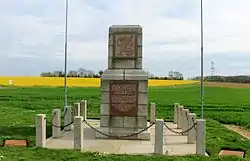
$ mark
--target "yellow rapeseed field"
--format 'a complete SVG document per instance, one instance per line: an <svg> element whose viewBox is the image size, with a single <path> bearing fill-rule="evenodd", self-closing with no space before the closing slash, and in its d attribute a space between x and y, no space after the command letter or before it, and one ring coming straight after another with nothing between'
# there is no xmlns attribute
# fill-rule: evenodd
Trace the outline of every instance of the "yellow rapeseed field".
<svg viewBox="0 0 250 161"><path fill-rule="evenodd" d="M64 84L64 78L62 77L35 77L15 76L0 76L0 85L8 85L12 84L14 86L20 86L24 87L35 86L63 86ZM67 78L67 86L72 87L99 87L100 85L100 79L98 78ZM149 80L149 86L170 86L176 84L174 85L187 84L195 83L198 81L184 80Z"/></svg>

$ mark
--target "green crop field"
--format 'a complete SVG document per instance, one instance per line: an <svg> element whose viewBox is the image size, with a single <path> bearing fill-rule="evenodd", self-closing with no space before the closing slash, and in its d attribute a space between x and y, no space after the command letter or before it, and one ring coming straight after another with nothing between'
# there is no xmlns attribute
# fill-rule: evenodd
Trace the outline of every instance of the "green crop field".
<svg viewBox="0 0 250 161"><path fill-rule="evenodd" d="M92 153L84 154L72 151L57 150L35 149L31 147L35 145L35 115L39 113L43 113L47 114L47 135L51 136L51 111L54 107L63 109L64 92L63 88L42 87L16 88L0 88L0 141L7 139L26 139L30 141L30 148L0 148L0 160L86 160L167 160L219 160L217 155L221 148L240 149L246 151L246 158L250 158L250 141L235 133L225 128L222 124L233 124L242 126L246 128L250 129L250 102L249 98L250 94L250 88L233 88L211 87L205 87L205 97L204 116L207 121L206 125L206 144L207 152L213 157L199 157L195 156L179 157L158 157L132 156L120 155L98 156ZM199 117L200 113L200 89L198 85L183 85L175 88L165 87L149 87L149 102L156 102L157 106L156 114L158 118L162 118L166 120L172 120L173 105L177 102L190 109L191 112L195 112ZM68 99L70 105L83 99L88 100L88 118L99 118L99 107L100 95L99 88L69 88ZM230 158L220 158L226 160ZM233 161L235 158L231 158Z"/></svg>

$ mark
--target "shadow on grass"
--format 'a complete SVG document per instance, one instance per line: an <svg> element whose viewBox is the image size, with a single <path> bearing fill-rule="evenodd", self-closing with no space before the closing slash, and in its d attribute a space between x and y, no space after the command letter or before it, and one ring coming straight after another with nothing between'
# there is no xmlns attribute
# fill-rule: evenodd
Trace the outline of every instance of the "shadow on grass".
<svg viewBox="0 0 250 161"><path fill-rule="evenodd" d="M2 145L5 140L9 140L13 139L18 140L27 140L28 142L28 146L33 146L35 145L36 129L35 127L29 126L16 126L18 127L10 126L0 126L0 144ZM46 128L46 138L50 137L52 134L52 132L51 125L47 125Z"/></svg>

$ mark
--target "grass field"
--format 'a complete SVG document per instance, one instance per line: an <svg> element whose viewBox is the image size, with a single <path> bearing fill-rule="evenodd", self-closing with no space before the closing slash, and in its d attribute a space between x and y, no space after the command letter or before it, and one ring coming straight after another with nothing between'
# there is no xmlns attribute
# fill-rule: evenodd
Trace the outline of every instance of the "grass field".
<svg viewBox="0 0 250 161"><path fill-rule="evenodd" d="M42 149L4 148L0 148L0 159L8 161L11 160L53 160L57 159L62 160L162 160L166 159L175 160L220 160L217 155L221 148L241 149L246 151L246 157L250 159L250 141L231 131L222 126L220 123L240 125L250 129L250 105L249 98L250 88L230 88L209 86L205 88L205 102L204 115L207 121L207 127L206 143L207 151L212 157L207 158L193 156L181 157L154 157L150 158L141 156L131 156L127 157L123 155L121 156L102 156L96 157L95 154L82 154L71 151L59 151ZM42 113L47 114L47 136L51 135L51 110L54 108L63 108L64 90L60 87L32 87L28 88L16 87L8 87L6 88L0 88L0 141L8 138L15 139L26 139L30 140L30 146L33 146L35 142L35 130L34 126L35 118L35 114ZM184 105L192 111L200 115L200 108L199 95L200 90L197 84L172 87L149 87L149 102L157 102L157 110L156 112L157 118L163 118L167 121L172 119L173 104L178 102ZM100 95L99 88L91 88L69 88L69 103L72 104L83 99L88 99L88 118L99 118L99 107ZM62 159L62 155L68 158ZM230 158L224 158L225 161Z"/></svg>

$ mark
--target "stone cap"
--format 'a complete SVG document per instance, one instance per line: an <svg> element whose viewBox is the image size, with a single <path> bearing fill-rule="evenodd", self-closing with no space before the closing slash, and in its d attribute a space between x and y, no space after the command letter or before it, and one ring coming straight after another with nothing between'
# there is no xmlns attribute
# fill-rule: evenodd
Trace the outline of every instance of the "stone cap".
<svg viewBox="0 0 250 161"><path fill-rule="evenodd" d="M133 32L142 33L142 27L139 25L113 25L109 27L109 33L122 32Z"/></svg>
<svg viewBox="0 0 250 161"><path fill-rule="evenodd" d="M141 69L109 69L105 70L101 76L101 80L148 80L148 73L145 71Z"/></svg>

